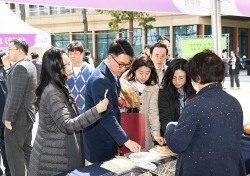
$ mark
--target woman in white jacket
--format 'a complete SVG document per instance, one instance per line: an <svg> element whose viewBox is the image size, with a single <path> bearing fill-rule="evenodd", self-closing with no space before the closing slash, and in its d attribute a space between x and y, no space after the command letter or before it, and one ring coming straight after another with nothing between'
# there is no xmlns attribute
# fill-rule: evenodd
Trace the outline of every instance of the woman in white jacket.
<svg viewBox="0 0 250 176"><path fill-rule="evenodd" d="M140 100L140 107L139 112L145 115L145 145L146 151L153 147L155 140L161 145L163 145L164 141L163 137L160 136L160 125L159 121L158 100L158 77L154 65L152 61L148 56L144 55L139 55L133 62L130 69L125 73L124 72L123 78L127 79L134 87L138 89Z"/></svg>

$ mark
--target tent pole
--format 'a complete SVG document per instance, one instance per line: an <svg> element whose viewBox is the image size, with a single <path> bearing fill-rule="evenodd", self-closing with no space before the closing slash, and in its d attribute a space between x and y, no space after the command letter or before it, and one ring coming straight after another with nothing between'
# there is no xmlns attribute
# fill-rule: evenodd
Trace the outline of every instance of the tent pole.
<svg viewBox="0 0 250 176"><path fill-rule="evenodd" d="M214 52L220 56L221 54L222 49L221 48L221 4L220 0L211 0L211 13L212 31L213 49Z"/></svg>

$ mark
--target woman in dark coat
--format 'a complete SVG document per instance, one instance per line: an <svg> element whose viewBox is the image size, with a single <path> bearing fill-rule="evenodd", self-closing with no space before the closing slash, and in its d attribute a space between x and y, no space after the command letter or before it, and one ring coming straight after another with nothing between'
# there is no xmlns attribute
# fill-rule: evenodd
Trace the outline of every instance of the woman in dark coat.
<svg viewBox="0 0 250 176"><path fill-rule="evenodd" d="M190 76L189 78L188 71L188 61L184 59L174 59L174 60L170 62L168 67L165 73L162 81L162 85L159 90L158 99L158 103L159 113L161 128L161 133L164 137L166 126L170 121L177 122L179 118L180 114L182 110L185 106L188 100L192 98L195 94L196 93L192 86Z"/></svg>
<svg viewBox="0 0 250 176"><path fill-rule="evenodd" d="M72 74L71 64L67 55L61 50L53 48L45 52L43 59L40 82L36 91L37 98L36 103L39 110L39 123L37 133L31 155L28 175L32 176L53 175L70 170L72 170L84 166L84 162L81 149L80 134L81 129L90 125L100 119L100 113L107 109L108 101L106 98L94 107L84 113L79 115L77 109L75 101L65 84L67 78L69 78Z"/></svg>
<svg viewBox="0 0 250 176"><path fill-rule="evenodd" d="M221 83L224 77L224 63L218 56L210 51L207 51L196 54L189 62L190 75L193 85L198 92L187 104L180 117L177 126L171 122L167 126L165 135L166 143L172 151L179 154L176 167L176 176L241 176L245 176L245 168L241 152L240 142L243 131L243 112L240 103L232 96L222 90L222 85Z"/></svg>

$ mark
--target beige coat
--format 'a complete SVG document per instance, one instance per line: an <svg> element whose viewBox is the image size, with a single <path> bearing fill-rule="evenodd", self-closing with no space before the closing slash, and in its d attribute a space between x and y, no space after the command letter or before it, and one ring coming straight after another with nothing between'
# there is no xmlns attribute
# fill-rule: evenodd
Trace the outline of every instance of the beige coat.
<svg viewBox="0 0 250 176"><path fill-rule="evenodd" d="M140 104L141 102L140 109L140 113L145 115L145 149L148 150L153 147L154 143L153 144L154 138L152 137L156 135L160 136L160 124L159 120L158 101L158 93L159 89L157 85L153 86L146 86L143 91L140 97ZM129 82L133 85L132 81Z"/></svg>

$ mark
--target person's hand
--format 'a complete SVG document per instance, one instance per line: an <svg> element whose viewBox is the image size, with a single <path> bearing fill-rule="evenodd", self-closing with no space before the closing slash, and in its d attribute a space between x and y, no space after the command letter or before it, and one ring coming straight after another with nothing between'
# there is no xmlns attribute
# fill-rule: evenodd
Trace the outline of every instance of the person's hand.
<svg viewBox="0 0 250 176"><path fill-rule="evenodd" d="M128 108L132 108L132 107L125 99L125 106Z"/></svg>
<svg viewBox="0 0 250 176"><path fill-rule="evenodd" d="M5 127L10 130L12 130L12 128L11 121L5 120Z"/></svg>
<svg viewBox="0 0 250 176"><path fill-rule="evenodd" d="M129 140L123 144L132 152L139 152L141 148L141 146L137 143L131 140Z"/></svg>
<svg viewBox="0 0 250 176"><path fill-rule="evenodd" d="M109 103L109 101L106 97L105 99L101 101L96 105L97 111L99 113L101 113L107 110L107 107Z"/></svg>
<svg viewBox="0 0 250 176"><path fill-rule="evenodd" d="M125 100L123 98L119 97L118 100L118 105L120 108L124 108L125 104Z"/></svg>
<svg viewBox="0 0 250 176"><path fill-rule="evenodd" d="M158 144L163 145L165 142L164 138L160 136L154 136L155 141L159 142L158 143Z"/></svg>
<svg viewBox="0 0 250 176"><path fill-rule="evenodd" d="M2 57L2 60L4 67L10 67L11 65L9 60L8 55L6 55Z"/></svg>

